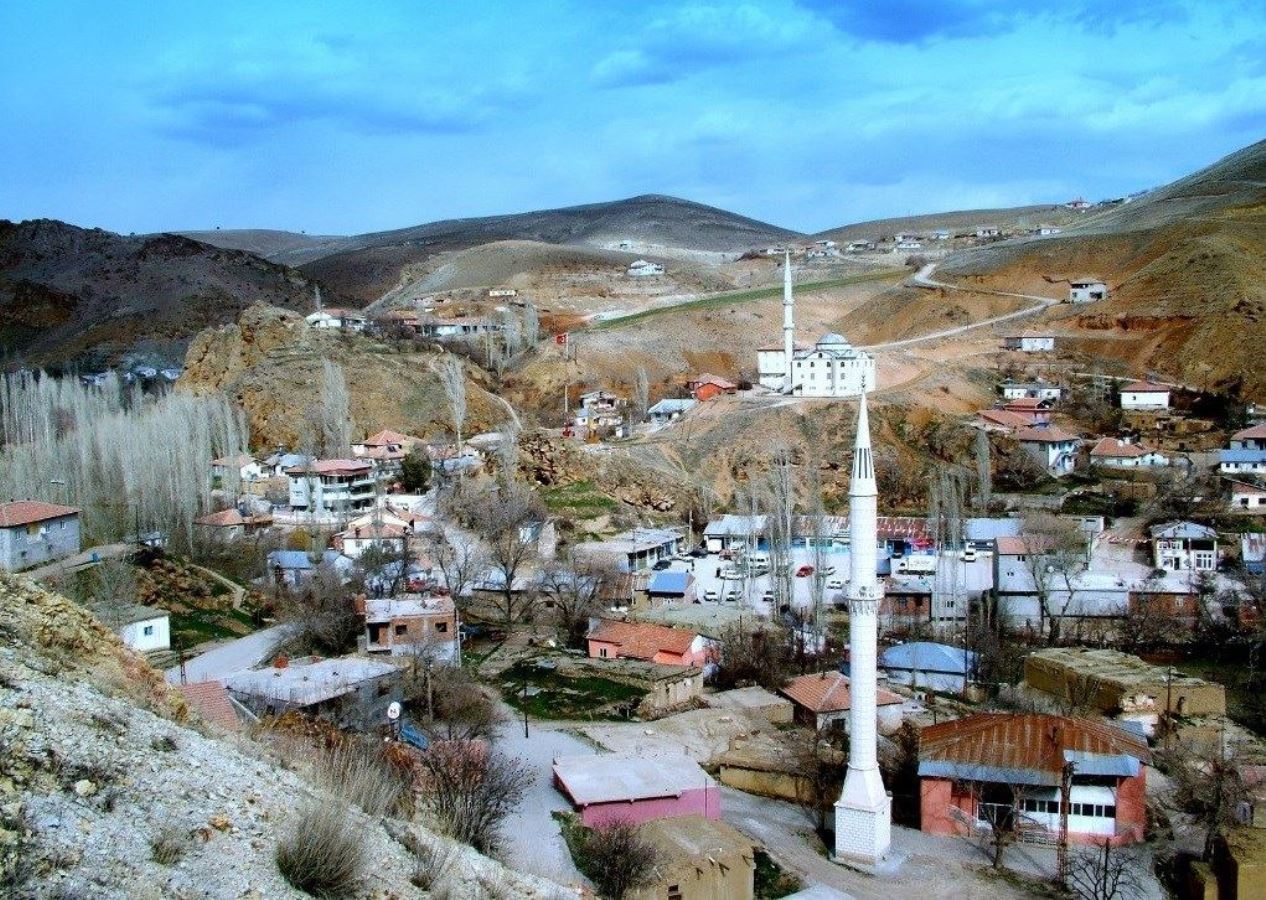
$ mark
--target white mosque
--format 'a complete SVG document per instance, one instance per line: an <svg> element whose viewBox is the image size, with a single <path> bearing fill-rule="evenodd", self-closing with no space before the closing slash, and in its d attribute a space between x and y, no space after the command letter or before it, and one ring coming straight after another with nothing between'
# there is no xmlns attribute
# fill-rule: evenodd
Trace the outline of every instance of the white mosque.
<svg viewBox="0 0 1266 900"><path fill-rule="evenodd" d="M835 333L826 334L810 347L796 344L794 337L794 303L789 252L784 263L783 346L771 345L758 348L758 380L762 386L784 393L800 396L829 398L858 396L876 387L876 364L873 356L850 345L844 337Z"/></svg>

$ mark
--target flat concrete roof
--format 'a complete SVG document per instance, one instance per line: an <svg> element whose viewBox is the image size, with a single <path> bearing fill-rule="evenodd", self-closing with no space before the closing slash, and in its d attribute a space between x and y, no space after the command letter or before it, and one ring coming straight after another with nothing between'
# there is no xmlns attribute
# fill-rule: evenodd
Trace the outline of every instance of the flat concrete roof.
<svg viewBox="0 0 1266 900"><path fill-rule="evenodd" d="M553 771L564 790L577 805L584 806L600 803L637 800L679 796L686 790L716 787L716 783L697 762L683 755L660 756L646 758L624 754L607 754L566 756L554 759Z"/></svg>
<svg viewBox="0 0 1266 900"><path fill-rule="evenodd" d="M792 707L791 701L758 686L749 686L708 695L703 698L710 707L740 710L759 710L774 706Z"/></svg>
<svg viewBox="0 0 1266 900"><path fill-rule="evenodd" d="M335 659L325 659L308 663L293 663L283 668L273 667L242 672L229 676L224 685L232 692L282 700L304 706L322 702L347 693L363 682L398 672L397 667L384 662L353 657Z"/></svg>

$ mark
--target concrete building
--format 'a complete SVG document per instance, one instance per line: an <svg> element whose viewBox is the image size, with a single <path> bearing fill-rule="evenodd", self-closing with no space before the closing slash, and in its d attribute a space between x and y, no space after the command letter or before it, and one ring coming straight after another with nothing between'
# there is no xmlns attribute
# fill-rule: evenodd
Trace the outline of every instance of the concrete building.
<svg viewBox="0 0 1266 900"><path fill-rule="evenodd" d="M1224 449L1219 452L1219 472L1225 475L1266 475L1266 450L1250 449Z"/></svg>
<svg viewBox="0 0 1266 900"><path fill-rule="evenodd" d="M167 650L171 649L169 613L163 609L135 604L106 605L98 604L91 607L94 616L118 635L126 647L140 653Z"/></svg>
<svg viewBox="0 0 1266 900"><path fill-rule="evenodd" d="M1229 445L1231 449L1266 451L1266 425L1259 424L1236 432L1232 437Z"/></svg>
<svg viewBox="0 0 1266 900"><path fill-rule="evenodd" d="M553 777L555 786L573 805L583 824L592 828L620 821L639 824L653 820L691 816L718 820L721 816L721 797L717 783L692 758L669 754L644 757L613 753L560 756L553 761Z"/></svg>
<svg viewBox="0 0 1266 900"><path fill-rule="evenodd" d="M1021 448L1036 460L1049 474L1058 477L1073 471L1076 465L1076 451L1080 440L1077 436L1064 431L1058 427L1050 425L1023 429L1016 432L1014 436Z"/></svg>
<svg viewBox="0 0 1266 900"><path fill-rule="evenodd" d="M634 572L649 570L658 562L676 555L681 549L683 535L679 530L668 528L636 528L604 540L583 542L575 545L574 549L577 554L598 565L611 567L623 572Z"/></svg>
<svg viewBox="0 0 1266 900"><path fill-rule="evenodd" d="M640 834L656 851L656 862L644 883L624 893L625 900L750 900L755 896L755 859L753 842L727 823L698 816L687 816L647 822Z"/></svg>
<svg viewBox="0 0 1266 900"><path fill-rule="evenodd" d="M910 642L895 645L886 649L879 657L879 668L884 671L890 683L905 685L913 688L961 695L974 677L977 656L974 652L945 644L930 642Z"/></svg>
<svg viewBox="0 0 1266 900"><path fill-rule="evenodd" d="M221 487L230 488L251 484L266 477L265 466L248 454L240 454L235 456L217 458L212 461L212 474L214 483Z"/></svg>
<svg viewBox="0 0 1266 900"><path fill-rule="evenodd" d="M1015 400L1028 398L1056 403L1062 399L1063 388L1059 385L1040 380L1031 382L1004 381L998 389L1005 400Z"/></svg>
<svg viewBox="0 0 1266 900"><path fill-rule="evenodd" d="M292 710L300 710L328 721L342 728L365 730L387 723L386 713L390 703L401 699L401 670L386 662L352 657L338 659L314 658L284 661L284 665L240 672L225 678L225 686L233 698L257 715L277 716Z"/></svg>
<svg viewBox="0 0 1266 900"><path fill-rule="evenodd" d="M1155 568L1174 571L1214 572L1217 568L1218 556L1217 533L1211 528L1190 522L1172 522L1154 526L1150 530Z"/></svg>
<svg viewBox="0 0 1266 900"><path fill-rule="evenodd" d="M1053 352L1055 348L1055 337L1048 335L1039 335L1027 334L1023 335L1004 337L1003 343L1004 349L1028 353L1041 352Z"/></svg>
<svg viewBox="0 0 1266 900"><path fill-rule="evenodd" d="M1144 739L1107 723L1043 714L982 713L924 728L919 739L920 829L930 834L969 835L989 832L994 821L1014 821L1015 830L1049 843L1060 830L1063 782L1070 765L1067 818L1069 842L1126 844L1143 841L1146 824L1146 770L1151 758Z"/></svg>
<svg viewBox="0 0 1266 900"><path fill-rule="evenodd" d="M652 425L659 427L669 424L685 415L698 402L692 398L679 399L675 398L665 398L652 405L647 411L648 419Z"/></svg>
<svg viewBox="0 0 1266 900"><path fill-rule="evenodd" d="M708 695L705 700L708 706L715 709L723 709L755 717L776 725L792 723L794 716L794 704L789 700L758 686L751 686L743 688L737 688Z"/></svg>
<svg viewBox="0 0 1266 900"><path fill-rule="evenodd" d="M306 323L312 328L338 330L359 332L365 329L367 320L363 314L356 311L339 308L327 308L313 312L305 317Z"/></svg>
<svg viewBox="0 0 1266 900"><path fill-rule="evenodd" d="M17 571L45 564L80 552L80 533L79 510L72 507L32 500L22 500L0 504L0 566L9 571Z"/></svg>
<svg viewBox="0 0 1266 900"><path fill-rule="evenodd" d="M201 534L211 539L224 541L237 539L251 533L270 527L273 523L272 515L247 515L237 508L230 508L195 518L194 525Z"/></svg>
<svg viewBox="0 0 1266 900"><path fill-rule="evenodd" d="M757 354L758 381L762 386L787 394L810 397L844 397L857 396L876 387L876 372L874 356L852 347L840 334L827 333L810 348L796 345L794 329L794 303L790 254L784 259L783 339L781 346L767 346L759 348Z"/></svg>
<svg viewBox="0 0 1266 900"><path fill-rule="evenodd" d="M877 682L877 617L884 590L876 575L878 531L877 488L869 432L865 393L860 398L850 484L850 578L847 590L850 623L849 640L850 679L849 752L848 767L841 795L835 806L835 856L874 865L888 855L891 844L891 797L885 789L877 760L878 687Z"/></svg>
<svg viewBox="0 0 1266 900"><path fill-rule="evenodd" d="M791 679L779 692L795 705L794 718L800 724L820 731L829 727L839 727L849 732L852 704L849 678L838 672L823 672L804 675ZM876 725L881 733L889 734L900 728L902 721L902 698L890 691L876 690Z"/></svg>
<svg viewBox="0 0 1266 900"><path fill-rule="evenodd" d="M1154 412L1165 411L1170 408L1170 398L1171 390L1169 386L1163 385L1148 381L1136 381L1123 386L1120 390L1120 408L1127 411L1143 411Z"/></svg>
<svg viewBox="0 0 1266 900"><path fill-rule="evenodd" d="M701 667L708 662L712 651L711 641L698 633L652 623L619 621L599 619L592 622L587 638L587 653L590 658L613 659L628 658L670 665Z"/></svg>
<svg viewBox="0 0 1266 900"><path fill-rule="evenodd" d="M360 596L356 598L357 613L364 617L365 651L371 653L386 653L392 655L414 655L453 665L460 661L459 626L455 606L451 597L429 596L419 594L377 599Z"/></svg>
<svg viewBox="0 0 1266 900"><path fill-rule="evenodd" d="M638 259L628 266L626 273L629 277L639 278L661 276L665 274L665 268L663 264L655 263L642 259Z"/></svg>
<svg viewBox="0 0 1266 900"><path fill-rule="evenodd" d="M1106 299L1108 295L1107 285L1101 280L1091 277L1079 277L1070 281L1068 302L1076 304L1100 301Z"/></svg>
<svg viewBox="0 0 1266 900"><path fill-rule="evenodd" d="M693 601L696 593L694 576L689 572L669 570L653 572L646 590L648 602L653 606L664 603L688 603Z"/></svg>
<svg viewBox="0 0 1266 900"><path fill-rule="evenodd" d="M287 469L285 473L289 481L289 505L292 510L310 513L317 516L329 516L358 511L372 506L374 501L375 483L372 464L366 460L344 459L317 460L316 462Z"/></svg>
<svg viewBox="0 0 1266 900"><path fill-rule="evenodd" d="M1146 468L1163 467L1169 465L1169 458L1159 451L1147 448L1131 441L1118 438L1104 437L1089 451L1090 464L1110 468Z"/></svg>

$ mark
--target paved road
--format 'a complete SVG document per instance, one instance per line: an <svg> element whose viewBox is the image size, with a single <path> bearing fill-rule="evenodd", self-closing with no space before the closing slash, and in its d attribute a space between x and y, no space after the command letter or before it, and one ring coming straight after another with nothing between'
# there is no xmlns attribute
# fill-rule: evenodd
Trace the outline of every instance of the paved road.
<svg viewBox="0 0 1266 900"><path fill-rule="evenodd" d="M941 289L955 291L1011 297L1034 301L1033 306L978 322L912 338L868 346L860 348L869 351L896 349L933 341L978 329L1033 315L1061 302L1061 300L1042 296L964 287L933 280L931 276L936 264L928 264L907 282L916 287Z"/></svg>
<svg viewBox="0 0 1266 900"><path fill-rule="evenodd" d="M128 543L118 543L91 548L80 553L43 566L20 573L35 580L40 580L59 575L69 571L93 565L100 560L122 556L135 549L136 545Z"/></svg>
<svg viewBox="0 0 1266 900"><path fill-rule="evenodd" d="M186 661L185 666L186 680L190 683L210 681L221 681L228 676L252 667L265 660L276 646L286 637L292 626L283 624L271 627L220 645ZM165 670L166 680L173 685L180 682L180 667L176 666Z"/></svg>

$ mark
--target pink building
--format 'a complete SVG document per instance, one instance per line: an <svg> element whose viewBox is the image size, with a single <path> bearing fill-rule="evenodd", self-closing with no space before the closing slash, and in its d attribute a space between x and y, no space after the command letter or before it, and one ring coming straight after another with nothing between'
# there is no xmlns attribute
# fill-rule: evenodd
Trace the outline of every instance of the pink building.
<svg viewBox="0 0 1266 900"><path fill-rule="evenodd" d="M555 758L553 769L555 787L569 799L586 827L598 827L618 821L628 821L635 824L657 819L697 816L713 819L721 818L720 795L717 783L691 758L673 755L644 758L621 754L606 753Z"/></svg>
<svg viewBox="0 0 1266 900"><path fill-rule="evenodd" d="M596 658L630 658L670 665L691 666L702 666L707 662L710 650L710 641L697 633L651 623L628 622L600 619L591 629L587 638L588 656Z"/></svg>

